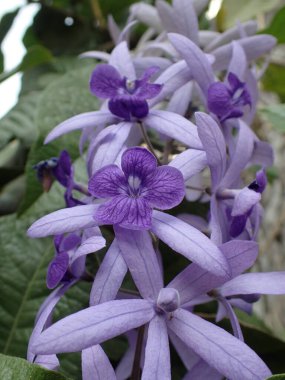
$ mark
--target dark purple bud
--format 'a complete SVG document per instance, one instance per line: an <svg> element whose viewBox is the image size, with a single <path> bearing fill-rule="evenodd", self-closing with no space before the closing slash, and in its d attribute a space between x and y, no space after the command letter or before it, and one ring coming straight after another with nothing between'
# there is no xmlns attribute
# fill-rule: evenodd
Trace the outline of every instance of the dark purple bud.
<svg viewBox="0 0 285 380"><path fill-rule="evenodd" d="M265 169L260 169L256 174L256 179L247 187L250 189L255 191L256 192L261 193L265 190L267 183L267 178L266 174Z"/></svg>
<svg viewBox="0 0 285 380"><path fill-rule="evenodd" d="M66 252L62 252L62 253L57 254L55 258L51 261L48 267L47 274L46 282L49 289L52 289L58 285L59 283L63 278L68 269L69 261L69 256Z"/></svg>

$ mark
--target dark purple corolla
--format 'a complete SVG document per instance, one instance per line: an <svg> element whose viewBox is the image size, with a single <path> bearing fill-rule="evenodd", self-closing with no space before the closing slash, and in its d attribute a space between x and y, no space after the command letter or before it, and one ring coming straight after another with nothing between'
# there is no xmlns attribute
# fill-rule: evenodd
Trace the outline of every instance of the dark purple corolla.
<svg viewBox="0 0 285 380"><path fill-rule="evenodd" d="M122 155L121 164L122 169L115 165L109 165L97 171L92 177L89 182L89 192L93 195L99 198L110 198L107 202L103 203L96 212L95 217L101 224L116 224L129 229L150 229L152 222L152 208L158 208L163 210L169 209L179 204L182 200L185 194L184 180L182 174L178 169L168 166L157 167L157 162L155 157L146 149L139 147L135 147L126 150Z"/></svg>
<svg viewBox="0 0 285 380"><path fill-rule="evenodd" d="M219 118L221 122L231 118L238 118L243 116L243 108L247 105L251 106L251 98L249 92L247 88L246 83L240 81L238 77L234 73L230 72L227 78L228 83L218 82L213 83L209 86L208 91L208 95L207 99L208 103L208 109Z"/></svg>
<svg viewBox="0 0 285 380"><path fill-rule="evenodd" d="M92 73L90 81L90 89L93 94L102 99L109 99L108 106L111 113L125 120L130 121L132 117L139 119L146 117L149 110L146 99L151 99L158 95L162 88L162 85L158 84L149 83L149 78L159 71L159 68L154 66L147 69L141 78L134 80L122 77L114 66L107 64L99 64Z"/></svg>

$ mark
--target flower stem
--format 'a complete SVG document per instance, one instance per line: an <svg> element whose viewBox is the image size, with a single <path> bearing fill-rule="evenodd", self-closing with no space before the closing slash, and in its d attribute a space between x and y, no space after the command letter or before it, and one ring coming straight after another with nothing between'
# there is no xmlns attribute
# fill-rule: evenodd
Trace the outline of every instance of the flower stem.
<svg viewBox="0 0 285 380"><path fill-rule="evenodd" d="M141 122L138 122L142 135L148 148L151 152L156 158L159 165L161 165L161 163L155 151L151 142L143 125Z"/></svg>
<svg viewBox="0 0 285 380"><path fill-rule="evenodd" d="M90 0L92 10L93 14L97 21L98 26L101 28L105 28L106 26L106 22L103 15L100 5L98 0Z"/></svg>
<svg viewBox="0 0 285 380"><path fill-rule="evenodd" d="M144 325L140 327L139 326L137 339L136 346L135 355L133 364L132 373L130 379L131 380L140 380L140 364L141 356L143 345L143 341L144 335L145 325Z"/></svg>

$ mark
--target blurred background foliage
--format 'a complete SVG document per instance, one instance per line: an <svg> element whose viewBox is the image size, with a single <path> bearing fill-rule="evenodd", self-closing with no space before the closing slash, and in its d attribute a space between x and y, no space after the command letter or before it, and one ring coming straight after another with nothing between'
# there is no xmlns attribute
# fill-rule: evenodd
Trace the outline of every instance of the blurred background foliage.
<svg viewBox="0 0 285 380"><path fill-rule="evenodd" d="M26 51L21 63L9 71L4 72L4 57L1 46L21 9L17 9L4 15L0 22L0 84L18 72L23 73L21 88L17 104L0 120L0 290L0 350L4 355L0 355L0 369L1 379L25 379L32 375L34 379L65 379L60 375L41 369L22 360L10 358L14 356L25 358L27 345L37 310L48 293L45 284L45 273L47 265L53 254L51 239L32 240L27 238L25 232L32 221L46 213L64 206L62 189L56 183L49 193L44 193L32 167L36 163L44 159L58 155L62 148L68 149L75 163L79 176L84 178L84 166L78 155L78 133L72 133L44 147L43 141L47 133L59 122L78 113L94 110L98 107L96 99L89 94L88 79L95 62L78 59L78 55L87 50L99 50L110 51L113 46L107 28L107 17L111 13L119 25L124 25L128 16L128 7L137 0L28 0L26 5L33 3L40 5L30 27L25 31L23 41ZM268 270L285 270L284 249L284 233L285 211L283 205L285 182L284 160L285 106L285 2L280 0L263 1L259 0L212 0L209 4L218 3L220 9L215 19L207 19L204 14L200 20L201 25L223 31L241 21L255 18L258 22L260 32L273 34L279 42L270 59L268 68L261 82L261 102L254 126L261 138L272 142L276 152L276 165L270 172L271 187L265 200L265 226L261 236L261 252L276 248L280 258L269 261L263 253L257 269ZM274 373L285 372L285 328L284 315L285 309L284 300L279 305L267 303L257 310L257 315L250 317L240 313L239 318L242 324L246 342L262 357ZM56 313L57 318L88 306L89 283L74 287L61 301ZM185 258L176 256L167 246L161 245L167 282L185 266ZM69 355L62 356L62 373L73 379L80 379L80 355ZM118 344L105 343L104 348L115 365L126 348L126 340L117 338ZM181 379L185 371L178 357L173 354L173 379ZM200 309L211 320L216 304ZM140 24L132 35L133 44L144 29ZM99 265L91 259L89 264L94 272ZM191 204L191 212L200 213L198 205ZM128 278L126 286L134 286ZM227 323L223 321L223 326L229 330ZM104 231L105 236L110 240L108 233ZM277 308L277 315L273 312Z"/></svg>

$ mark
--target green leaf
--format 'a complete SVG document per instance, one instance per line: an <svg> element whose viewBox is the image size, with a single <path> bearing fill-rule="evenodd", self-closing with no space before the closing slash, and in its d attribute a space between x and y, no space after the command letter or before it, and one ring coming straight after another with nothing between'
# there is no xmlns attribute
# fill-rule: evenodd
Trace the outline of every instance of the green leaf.
<svg viewBox="0 0 285 380"><path fill-rule="evenodd" d="M284 43L285 41L284 25L285 13L285 7L283 7L276 13L271 23L262 33L265 33L270 34L276 37L279 44L280 43Z"/></svg>
<svg viewBox="0 0 285 380"><path fill-rule="evenodd" d="M272 126L280 132L285 134L285 104L275 104L273 105L272 105L262 109L261 112L265 115L266 119L270 122Z"/></svg>
<svg viewBox="0 0 285 380"><path fill-rule="evenodd" d="M52 58L53 58L49 50L42 46L38 45L36 45L28 49L26 54L23 58L22 62L12 70L8 72L5 72L0 75L0 83L20 71L24 71L28 69L30 69L41 64L51 62Z"/></svg>
<svg viewBox="0 0 285 380"><path fill-rule="evenodd" d="M285 102L285 67L277 64L270 64L264 75L262 79L263 87L264 85L265 90L269 91L274 92L278 95L279 95L281 102Z"/></svg>
<svg viewBox="0 0 285 380"><path fill-rule="evenodd" d="M66 377L54 371L50 371L43 368L35 364L32 364L27 361L23 359L8 356L0 354L0 375L1 379L6 380L25 380L29 379L44 380L68 380Z"/></svg>
<svg viewBox="0 0 285 380"><path fill-rule="evenodd" d="M43 91L38 104L36 121L39 137L32 147L26 164L27 192L19 211L20 215L36 201L42 192L42 187L37 179L33 166L42 160L57 156L64 149L68 150L73 160L79 156L78 145L80 132L74 132L63 136L57 140L47 145L43 145L44 138L56 125L70 117L83 112L92 111L98 108L98 101L90 94L88 84L90 74L94 66L83 62L82 67L71 71L59 78L55 80Z"/></svg>
<svg viewBox="0 0 285 380"><path fill-rule="evenodd" d="M267 379L268 380L285 380L285 374L276 374L278 375L274 375Z"/></svg>
<svg viewBox="0 0 285 380"><path fill-rule="evenodd" d="M30 147L37 137L37 127L35 123L35 115L39 98L39 91L34 91L20 97L18 102L16 106L11 109L0 121L0 149L4 147L8 142L14 138L20 139L24 147Z"/></svg>

